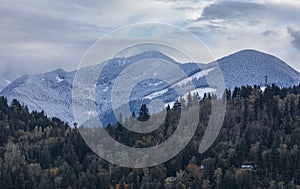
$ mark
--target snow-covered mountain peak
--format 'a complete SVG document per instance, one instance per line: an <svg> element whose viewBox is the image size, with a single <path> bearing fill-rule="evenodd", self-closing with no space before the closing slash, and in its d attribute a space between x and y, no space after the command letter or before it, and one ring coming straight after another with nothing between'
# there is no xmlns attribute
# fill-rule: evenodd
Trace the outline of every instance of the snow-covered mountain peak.
<svg viewBox="0 0 300 189"><path fill-rule="evenodd" d="M174 79L174 83L168 84L157 79L149 79L142 82L132 89L132 104L133 110L139 109L141 102L134 99L142 99L149 103L157 98L164 99L164 102L172 102L178 97L171 88L176 85L181 85L186 83L186 81L191 81L196 86L195 90L200 96L206 92L213 92L214 88L207 85L206 77L214 78L220 74L216 69L216 62L223 74L226 87L232 89L237 86L246 85L257 85L264 86L265 82L265 76L268 76L268 82L287 87L293 85L300 83L300 74L281 60L272 55L253 50L247 49L222 58L213 63L204 65L194 63L180 64L168 56L158 51L146 51L129 57L121 56L108 60L100 73L98 72L102 66L98 65L82 68L81 73L88 77L82 79L83 85L87 82L91 82L91 78L97 78L96 85L96 98L97 110L99 117L107 119L106 123L114 119L109 99L115 79L121 74L123 70L129 66L134 66L134 63L145 59L145 67L141 67L138 73L143 73L143 68L156 74L157 68L151 62L151 58L165 61L173 63L185 72L188 78L176 78L176 76L168 73ZM27 75L15 80L8 85L0 94L7 97L11 101L14 97L24 104L31 110L43 110L51 117L57 117L70 123L74 121L72 109L72 94L73 82L76 72L67 72L62 69L57 69L50 72L33 76ZM78 100L79 101L83 98L89 98L89 92L83 92ZM162 70L166 73L170 70Z"/></svg>
<svg viewBox="0 0 300 189"><path fill-rule="evenodd" d="M286 86L290 86L292 84L296 84L300 82L300 75L297 71L292 68L287 64L275 56L254 50L243 50L217 60L219 66L223 73L226 85L228 88L232 88L236 86L247 85L252 85L256 84L262 86L265 84L265 76L268 76L268 83L274 83L282 87Z"/></svg>
<svg viewBox="0 0 300 189"><path fill-rule="evenodd" d="M111 66L124 66L124 64L129 64L143 60L152 59L150 58L156 59L160 59L174 63L176 63L177 62L170 57L161 52L154 50L148 50L150 51L145 51L137 54L131 55L130 56L126 55L126 56L121 54L111 59L107 60L107 63L105 64L109 64Z"/></svg>

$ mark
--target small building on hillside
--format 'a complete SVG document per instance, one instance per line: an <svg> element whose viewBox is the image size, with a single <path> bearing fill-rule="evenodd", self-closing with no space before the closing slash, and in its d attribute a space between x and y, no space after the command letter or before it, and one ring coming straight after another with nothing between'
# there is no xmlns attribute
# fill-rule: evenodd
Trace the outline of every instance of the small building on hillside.
<svg viewBox="0 0 300 189"><path fill-rule="evenodd" d="M251 170L249 171L253 170L254 170L254 169L253 165L245 164L243 165L241 165L241 169L244 170Z"/></svg>

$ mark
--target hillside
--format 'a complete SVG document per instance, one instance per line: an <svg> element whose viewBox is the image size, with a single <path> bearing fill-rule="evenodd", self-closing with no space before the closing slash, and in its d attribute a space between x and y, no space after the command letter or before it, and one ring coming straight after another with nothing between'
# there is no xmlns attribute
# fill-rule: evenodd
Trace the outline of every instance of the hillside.
<svg viewBox="0 0 300 189"><path fill-rule="evenodd" d="M77 129L73 129L56 118L50 119L46 117L44 113L35 112L29 113L27 108L22 106L15 99L10 107L5 98L0 97L0 185L4 188L116 188L211 188L221 187L225 189L244 188L295 188L300 186L300 165L299 161L300 155L299 147L300 137L300 86L281 89L274 85L266 88L264 93L259 88L243 87L227 93L227 112L222 129L215 144L204 154L199 154L197 149L209 117L210 98L200 101L200 121L197 132L186 148L172 159L158 166L141 169L132 169L120 167L109 163L100 158L86 146ZM176 128L176 119L178 111L170 108L167 115L167 121L157 131L147 134L134 135L118 125L111 126L106 129L113 138L129 146L142 147L152 146L163 141L171 135ZM248 165L254 167L250 169L243 168L242 165ZM237 93L242 94L238 98Z"/></svg>

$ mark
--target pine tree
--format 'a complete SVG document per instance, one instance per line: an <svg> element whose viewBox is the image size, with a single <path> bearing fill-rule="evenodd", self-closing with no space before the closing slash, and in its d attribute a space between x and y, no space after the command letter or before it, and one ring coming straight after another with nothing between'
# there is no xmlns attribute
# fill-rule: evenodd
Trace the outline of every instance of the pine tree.
<svg viewBox="0 0 300 189"><path fill-rule="evenodd" d="M142 104L141 108L140 108L138 120L141 121L147 121L150 117L149 111L146 105L147 104Z"/></svg>
<svg viewBox="0 0 300 189"><path fill-rule="evenodd" d="M189 92L187 96L187 108L188 108L192 107L193 103L193 101L191 93Z"/></svg>

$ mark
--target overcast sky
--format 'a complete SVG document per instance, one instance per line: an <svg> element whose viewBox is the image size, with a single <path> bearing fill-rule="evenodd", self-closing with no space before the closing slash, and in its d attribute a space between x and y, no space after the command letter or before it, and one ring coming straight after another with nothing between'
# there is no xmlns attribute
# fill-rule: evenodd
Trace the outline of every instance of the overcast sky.
<svg viewBox="0 0 300 189"><path fill-rule="evenodd" d="M76 68L81 58L90 46L101 36L120 27L130 24L145 22L156 22L176 25L195 34L208 48L216 59L243 49L254 49L275 55L289 64L300 72L300 0L265 0L233 1L211 0L116 0L109 1L89 0L29 0L25 1L9 0L0 0L0 73L12 70L21 74L28 73L42 73L58 68L62 68L69 71Z"/></svg>

